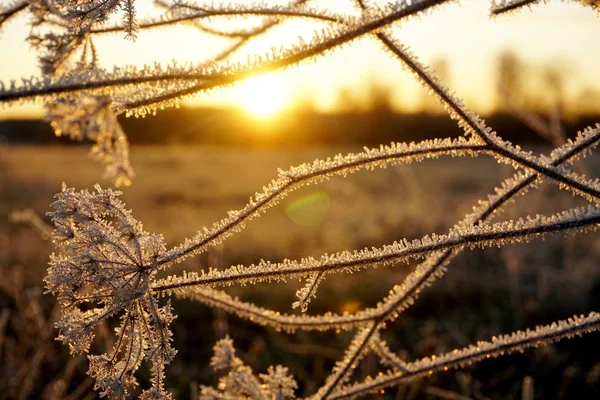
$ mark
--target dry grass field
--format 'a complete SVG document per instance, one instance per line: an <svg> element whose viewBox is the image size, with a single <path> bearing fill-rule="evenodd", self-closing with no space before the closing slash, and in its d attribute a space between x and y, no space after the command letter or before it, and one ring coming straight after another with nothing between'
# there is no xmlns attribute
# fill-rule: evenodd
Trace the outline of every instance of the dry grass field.
<svg viewBox="0 0 600 400"><path fill-rule="evenodd" d="M219 248L176 267L187 270L254 263L263 259L275 261L380 245L404 238L417 238L430 233L444 233L513 170L486 157L472 159L448 158L360 173L298 190ZM451 264L445 278L422 294L420 301L386 331L385 338L393 349L410 359L440 353L490 336L600 309L600 241L597 233L574 236L558 236L524 245L465 252ZM11 211L28 207L43 215L63 181L76 188L90 188L100 181L101 167L89 160L83 147L0 147L0 310L0 362L0 398L52 398L72 393L72 398L94 398L84 357L70 359L65 348L52 340L52 297L43 295L42 282L52 245L27 227L8 222ZM287 151L194 147L133 147L131 160L137 174L132 186L124 189L123 200L149 232L162 232L171 246L224 216L228 210L242 208L252 194L276 176L277 169L357 149L343 148ZM342 353L350 334L308 333L284 334L256 326L190 302L175 301L177 318L173 328L179 353L169 369L167 387L177 389L176 398L195 398L197 383L213 384L215 380L208 363L214 342L227 333L235 340L240 355L256 372L278 363L287 365L301 383L298 395L313 393ZM382 393L381 398L414 399L418 398L477 399L519 398L524 378L532 376L536 398L600 398L600 351L595 334L582 338L487 362L459 372L445 373ZM411 266L403 265L327 279L309 312L352 311L374 304L404 277ZM539 213L548 214L585 203L548 185L516 199L518 207L509 207L500 219ZM229 290L242 298L288 313L300 283L292 280L285 285L264 284ZM364 376L374 373L376 360L368 359L354 374ZM584 163L591 176L598 176L600 164L591 158ZM49 334L36 336L36 327L45 328Z"/></svg>

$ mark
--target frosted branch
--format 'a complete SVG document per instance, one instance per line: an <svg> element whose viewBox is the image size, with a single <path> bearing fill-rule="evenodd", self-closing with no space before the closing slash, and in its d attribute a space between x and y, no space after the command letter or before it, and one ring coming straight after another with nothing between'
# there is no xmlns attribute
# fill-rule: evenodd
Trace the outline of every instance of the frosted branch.
<svg viewBox="0 0 600 400"><path fill-rule="evenodd" d="M176 68L165 71L161 68L151 71L150 67L140 71L132 67L127 67L115 70L112 74L101 72L97 74L82 76L76 72L55 80L47 79L39 80L31 79L18 86L14 82L9 89L0 85L0 102L20 101L41 98L52 100L52 96L91 90L105 92L111 88L143 84L158 84L162 82L170 82L174 85L183 80L193 80L201 82L177 91L172 91L167 94L160 94L142 101L122 102L120 111L128 110L143 114L154 111L152 106L166 101L234 83L258 74L269 72L290 66L304 60L326 54L330 50L394 22L408 17L443 3L449 0L420 0L396 9L386 10L349 22L339 29L326 30L314 37L311 43L306 43L302 40L290 48L281 50L276 54L268 54L262 57L254 57L243 64L220 67L212 70L194 69L181 70Z"/></svg>
<svg viewBox="0 0 600 400"><path fill-rule="evenodd" d="M401 60L422 84L436 95L450 114L451 118L458 120L459 124L468 134L472 134L490 147L491 153L499 162L510 164L515 167L521 167L540 174L553 180L562 188L584 195L587 199L598 203L600 199L600 183L590 181L585 178L560 169L555 166L549 166L529 152L525 152L508 142L502 139L486 125L482 118L465 106L461 100L457 98L424 66L418 60L407 48L385 32L378 32L377 36L384 45Z"/></svg>
<svg viewBox="0 0 600 400"><path fill-rule="evenodd" d="M11 18L18 14L29 6L29 1L25 0L16 0L9 4L3 6L0 10L0 29L3 24Z"/></svg>
<svg viewBox="0 0 600 400"><path fill-rule="evenodd" d="M449 262L463 249L508 244L563 232L582 232L596 229L600 221L600 207L576 208L551 216L538 216L512 221L489 223L509 201L547 179L596 204L600 196L600 183L568 170L567 165L588 154L600 142L600 126L587 129L548 156L535 156L502 139L430 72L388 30L389 25L440 5L444 0L397 1L380 8L358 1L363 13L357 18L304 6L307 1L300 0L283 7L261 4L230 6L203 6L176 2L170 7L160 0L158 4L168 9L162 17L140 23L136 18L135 0L41 1L15 2L0 9L0 25L13 15L29 8L34 17L32 25L61 30L45 36L31 35L31 41L42 51L41 60L45 77L0 87L0 102L45 101L56 134L96 140L94 154L114 172L129 174L125 136L115 117L120 113L142 115L155 112L158 107L177 105L186 96L233 84L255 75L284 68L313 59L354 40L373 35L438 98L467 134L460 138L391 145L344 156L340 155L278 172L278 176L250 199L247 205L167 252L162 236L148 233L118 198L119 193L97 187L93 193L65 188L57 195L50 215L56 227L53 237L58 252L51 256L46 286L56 296L62 312L57 324L60 339L74 352L88 352L98 325L109 318L118 319L114 346L103 354L90 356L89 375L95 378L95 388L108 397L123 398L135 384L134 373L147 361L151 376L151 387L142 392L141 398L170 398L163 386L165 369L175 355L169 326L175 317L169 303L160 307L158 297L170 295L192 299L277 330L356 330L354 337L315 398L354 397L443 370L599 329L600 316L596 313L525 332L518 332L449 353L408 363L395 356L380 336L380 331L413 304L422 291L443 275ZM156 280L159 271L222 242L297 188L364 169L372 169L447 155L472 157L482 152L519 169L445 235L429 235L409 242L407 238L384 247L342 252L311 258L203 271ZM392 265L413 259L425 259L377 305L351 314L295 315L269 310L231 296L215 287L304 277L306 281L294 306L305 310L326 274ZM92 35L124 30L132 39L138 30L191 22L203 31L234 39L201 65L176 65L135 68L129 66L111 71L99 70ZM293 399L296 382L281 365L257 376L236 355L231 340L218 341L211 366L224 373L217 388L202 388L203 398L226 399L241 395L257 398ZM293 17L325 22L326 29L283 48L236 63L221 62L272 27ZM354 369L370 350L395 371L346 387ZM234 18L255 20L259 26L223 31L210 25L213 20ZM500 14L535 2L511 0L493 3L492 14ZM100 27L109 16L122 9L123 21L118 26ZM580 1L595 8L598 1Z"/></svg>
<svg viewBox="0 0 600 400"><path fill-rule="evenodd" d="M370 315L377 321L381 322L394 319L405 309L413 303L420 292L426 287L432 284L434 280L441 277L445 271L445 267L462 249L457 249L453 251L447 250L442 252L429 255L425 261L418 265L414 271L409 274L402 284L395 287L391 292L390 296L378 305L377 310ZM502 188L496 190L496 195L489 196L488 201L481 202L472 215L468 215L457 226L471 226L476 225L488 219L516 194L525 190L529 185L535 181L535 176L519 176L519 175L503 182ZM552 152L550 156L549 165L558 165L564 162L572 162L591 148L596 146L600 133L600 129L588 128L579 133L575 141L571 142ZM378 335L374 335L372 345L381 357L391 363L395 363L397 369L403 370L399 359L394 358L390 352L383 346L377 346ZM365 310L356 315L369 312Z"/></svg>
<svg viewBox="0 0 600 400"><path fill-rule="evenodd" d="M326 399L337 387L345 382L349 379L350 371L354 369L359 361L364 357L369 349L368 344L372 337L375 333L377 328L377 324L371 323L360 329L352 340L345 353L341 361L336 362L332 372L327 379L325 383L319 390L314 397L315 399Z"/></svg>
<svg viewBox="0 0 600 400"><path fill-rule="evenodd" d="M490 12L492 16L503 14L515 11L522 7L529 6L533 5L540 2L540 0L492 0L491 4L491 8Z"/></svg>
<svg viewBox="0 0 600 400"><path fill-rule="evenodd" d="M402 359L392 352L385 341L381 339L380 335L375 335L371 341L371 349L374 353L378 355L381 363L396 370L404 373L409 372L407 364Z"/></svg>
<svg viewBox="0 0 600 400"><path fill-rule="evenodd" d="M167 17L163 16L155 20L141 21L138 25L138 29L148 29L194 21L219 17L254 16L259 16L287 18L293 17L325 21L330 22L337 22L344 17L330 14L325 11L316 9L295 10L284 7L270 7L268 6L258 7L254 4L233 7L217 9L207 9L204 11L195 10L194 12L178 12L171 16ZM90 33L95 34L113 33L123 31L124 25L116 25L114 26L90 29Z"/></svg>
<svg viewBox="0 0 600 400"><path fill-rule="evenodd" d="M388 387L409 382L428 375L451 368L463 368L486 359L492 358L533 347L550 344L566 338L570 338L599 330L600 326L600 314L593 312L586 316L575 316L567 320L558 321L549 325L539 326L532 330L520 331L507 335L492 338L491 341L481 342L471 346L429 358L425 358L406 365L407 372L396 371L387 373L340 390L333 394L329 399L347 399L381 390Z"/></svg>
<svg viewBox="0 0 600 400"><path fill-rule="evenodd" d="M487 146L474 144L463 138L453 140L449 139L426 141L416 143L393 143L388 146L382 146L378 149L366 149L361 153L351 153L345 156L340 155L324 160L316 160L312 163L293 167L287 171L279 170L278 177L268 185L264 187L262 192L257 193L243 209L230 212L228 217L214 224L211 229L205 228L197 234L194 238L186 240L184 244L171 250L158 261L161 265L181 261L185 258L203 251L207 248L218 244L233 233L243 229L245 222L260 215L269 208L275 205L286 195L304 185L323 182L333 176L344 176L364 168L369 169L380 168L399 163L409 163L413 161L419 161L430 158L436 158L442 155L463 156L473 156L482 151L486 150Z"/></svg>
<svg viewBox="0 0 600 400"><path fill-rule="evenodd" d="M600 220L600 209L589 206L587 210L580 208L574 209L549 217L539 216L538 217L472 227L461 227L452 231L447 235L434 235L410 242L405 239L382 248L367 249L351 252L346 251L331 255L325 254L318 260L311 257L297 261L289 260L279 263L273 263L266 261L246 267L240 265L231 267L223 271L213 270L200 273L188 273L185 278L172 277L157 281L152 287L155 292L167 291L188 286L208 286L277 281L297 277L306 277L315 272L353 272L361 269L378 267L397 264L398 262L421 258L433 252L460 249L466 246L471 248L501 245L529 240L550 233L556 233L565 231L593 229Z"/></svg>

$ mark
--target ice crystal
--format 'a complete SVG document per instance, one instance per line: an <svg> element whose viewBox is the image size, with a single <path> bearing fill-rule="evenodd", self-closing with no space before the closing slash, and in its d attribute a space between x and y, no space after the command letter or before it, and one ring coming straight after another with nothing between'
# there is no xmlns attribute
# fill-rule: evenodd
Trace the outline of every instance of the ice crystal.
<svg viewBox="0 0 600 400"><path fill-rule="evenodd" d="M270 366L266 374L261 374L257 377L253 375L252 369L244 364L242 360L236 356L232 340L228 337L219 341L214 347L214 355L211 360L211 365L215 371L225 373L219 381L218 389L207 387L201 387L201 398L219 400L241 398L261 399L270 400L282 400L295 398L294 392L297 388L297 384L293 377L289 375L287 369L279 365L274 368Z"/></svg>
<svg viewBox="0 0 600 400"><path fill-rule="evenodd" d="M371 349L379 358L381 363L386 366L391 367L397 371L404 372L404 373L409 372L407 365L408 364L391 351L386 342L381 339L378 335L374 335L372 340L370 341Z"/></svg>
<svg viewBox="0 0 600 400"><path fill-rule="evenodd" d="M193 272L181 277L157 281L155 290L169 290L186 286L217 285L279 281L292 277L309 277L316 272L332 273L345 271L350 272L362 269L396 264L400 262L424 257L433 252L441 250L458 250L466 246L470 248L496 246L531 240L549 233L566 231L595 229L596 225L600 219L600 209L588 205L588 208L576 208L551 216L539 216L492 224L456 227L449 234L428 236L410 241L404 239L382 247L355 251L345 251L334 254L325 254L318 259L309 257L298 260L285 260L279 263L264 261L249 266L237 265L224 270L211 270L200 274ZM170 262L172 257L170 251L167 257L159 258L159 263Z"/></svg>
<svg viewBox="0 0 600 400"><path fill-rule="evenodd" d="M368 344L375 333L375 323L372 322L361 328L355 336L346 350L343 359L336 363L331 373L327 379L324 385L320 388L315 397L318 398L328 398L335 388L347 381L350 377L350 373L361 359L365 356L368 350Z"/></svg>
<svg viewBox="0 0 600 400"><path fill-rule="evenodd" d="M55 294L63 312L56 325L59 330L59 339L68 344L73 353L87 353L94 336L94 331L98 324L108 318L118 316L121 322L115 330L117 338L115 346L106 353L99 355L89 355L90 365L89 374L96 379L95 387L102 395L118 398L124 397L130 387L136 385L134 374L144 359L149 363L153 378L153 387L145 393L167 395L162 387L164 365L170 363L176 352L171 345L171 333L168 327L174 318L169 302L161 307L150 289L150 284L158 268L156 261L165 248L162 236L145 232L141 223L134 219L117 197L119 193L96 186L96 193L63 188L52 205L55 211L48 213L56 227L53 239L59 252L51 255L50 266L45 280L49 291Z"/></svg>
<svg viewBox="0 0 600 400"><path fill-rule="evenodd" d="M588 155L600 142L600 126L587 128L548 155L536 156L503 139L436 77L395 35L390 25L424 14L447 0L391 0L382 5L360 1L350 13L336 13L296 0L284 6L256 2L228 4L157 0L164 13L154 19L137 19L134 0L16 0L0 7L0 26L21 12L31 14L30 43L38 53L42 76L0 84L0 103L10 105L33 101L44 103L56 134L95 141L91 156L106 165L106 174L118 184L128 184L132 176L126 137L116 118L120 114L144 116L165 107L177 106L188 96L229 86L258 74L285 69L305 61L313 61L346 44L368 35L404 66L437 98L465 132L459 139L437 139L414 143L399 143L333 157L278 171L277 177L250 198L247 204L168 251L161 235L148 234L112 190L80 191L64 187L52 205L53 238L57 251L51 256L46 285L56 296L62 312L57 324L59 339L68 344L73 353L88 353L98 325L109 318L116 323L114 346L102 354L89 355L89 373L102 397L125 398L137 384L135 375L142 362L148 363L152 384L141 392L140 399L171 398L164 386L165 367L176 356L169 327L175 317L169 302L160 304L159 297L171 295L195 300L279 331L355 330L354 337L314 398L344 398L364 395L448 368L460 368L483 359L597 330L600 318L596 313L496 338L448 353L408 363L393 353L379 333L417 300L422 291L443 275L451 260L462 251L476 247L499 246L562 232L581 232L596 229L600 221L600 182L570 170L575 161ZM195 271L156 279L156 273L222 242L298 188L355 172L430 159L445 155L465 157L486 154L518 170L445 234L430 234L417 239L401 239L386 246L279 262L263 261L253 265ZM100 69L94 41L96 36L122 31L129 40L151 28L184 23L229 42L220 52L196 65L174 63ZM327 275L393 265L413 259L423 260L375 306L349 314L306 315L308 305ZM274 399L293 398L297 383L283 366L270 367L265 374L256 375L236 354L230 338L218 341L210 366L222 375L216 388L202 387L202 398L225 399L239 398ZM531 216L514 221L490 222L517 196L544 182L551 182L597 206L572 209L550 216ZM283 281L293 277L306 280L291 308L300 308L300 315L266 309L227 294L221 287L236 284ZM232 60L250 41L294 17L318 23L310 36L300 36L290 44ZM355 384L349 382L353 371L370 350L392 371ZM492 1L492 15L508 13L540 1L532 0ZM48 236L44 222L27 213L14 216ZM106 24L111 15L122 12L121 23ZM241 24L224 28L218 22L233 18ZM598 1L579 0L583 4L598 9Z"/></svg>
<svg viewBox="0 0 600 400"><path fill-rule="evenodd" d="M518 331L512 334L493 337L490 341L480 342L462 349L456 349L451 352L419 360L405 364L405 371L396 371L380 375L376 378L352 385L333 394L330 399L352 398L377 391L383 388L407 382L428 375L433 372L450 368L463 368L477 362L516 351L521 351L526 348L546 345L565 338L569 338L589 332L600 330L600 314L593 312L586 316L576 316L564 321L560 321L547 325L539 326L532 330Z"/></svg>
<svg viewBox="0 0 600 400"><path fill-rule="evenodd" d="M205 251L209 247L219 244L230 235L244 228L246 222L259 216L269 208L275 205L284 197L293 191L305 185L323 182L333 176L346 176L363 168L370 169L381 168L390 165L420 161L431 158L436 158L442 155L463 156L475 156L486 147L474 143L463 138L453 140L449 139L428 140L418 143L393 143L388 146L372 149L365 148L364 153L351 153L344 156L340 155L324 160L319 160L291 168L287 171L279 170L278 177L251 198L248 204L242 209L230 212L228 217L216 223L210 229L206 227L194 237L185 241L183 245L177 247L170 251L161 261L166 263L174 260L181 261L186 257Z"/></svg>
<svg viewBox="0 0 600 400"><path fill-rule="evenodd" d="M82 97L75 99L58 99L48 107L48 118L57 136L67 135L72 139L79 140L86 139L96 141L91 150L92 158L106 165L105 177L114 181L116 186L129 185L134 174L129 161L129 147L127 139L115 115L110 108L110 100L104 96L95 96L93 97Z"/></svg>
<svg viewBox="0 0 600 400"><path fill-rule="evenodd" d="M297 296L299 300L293 303L293 308L300 307L302 312L306 312L308 309L308 305L311 300L316 297L316 292L319 285L324 277L324 273L318 272L313 274L307 279L304 287L296 292L296 296Z"/></svg>

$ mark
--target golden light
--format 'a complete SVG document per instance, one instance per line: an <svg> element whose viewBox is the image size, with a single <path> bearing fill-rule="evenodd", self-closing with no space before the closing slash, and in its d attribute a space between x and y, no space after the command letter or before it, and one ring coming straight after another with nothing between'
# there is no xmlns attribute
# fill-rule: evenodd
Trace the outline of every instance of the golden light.
<svg viewBox="0 0 600 400"><path fill-rule="evenodd" d="M286 108L289 102L288 92L284 82L280 75L263 75L250 78L243 82L237 89L236 97L238 105L252 115L257 117L264 118L272 116Z"/></svg>

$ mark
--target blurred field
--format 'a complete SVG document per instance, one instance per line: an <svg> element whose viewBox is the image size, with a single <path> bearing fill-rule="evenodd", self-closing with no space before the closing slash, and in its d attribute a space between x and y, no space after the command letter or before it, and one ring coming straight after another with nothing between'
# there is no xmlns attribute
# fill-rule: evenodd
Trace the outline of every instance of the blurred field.
<svg viewBox="0 0 600 400"><path fill-rule="evenodd" d="M431 233L444 233L506 177L512 176L512 168L485 156L474 159L439 159L335 178L322 185L304 187L214 251L196 258L178 267L186 270L253 263L262 259L275 261L380 245L404 238L413 239ZM496 335L600 309L600 275L597 264L600 248L597 232L585 235L557 237L522 245L465 252L454 261L444 279L425 291L416 305L397 320L384 335L394 349L411 359L445 351ZM225 216L228 210L242 208L252 194L276 176L277 169L357 149L346 148L288 151L195 147L133 147L131 160L137 174L132 187L124 189L123 199L150 232L162 232L171 246ZM9 388L27 379L38 346L35 331L23 337L14 318L39 303L38 317L48 317L53 301L39 290L52 246L26 227L10 224L7 217L14 209L31 208L43 215L62 181L76 188L91 188L94 183L109 186L101 177L101 167L87 158L87 147L4 147L0 152L0 309L12 310L4 329L0 314L0 334L5 329L5 346L13 346L13 359L0 352L0 399L16 397ZM170 368L168 386L176 390L177 398L190 398L190 383L212 384L216 381L208 365L214 340L226 333L233 337L242 357L257 372L263 372L268 365L280 363L289 367L301 383L298 395L310 394L322 382L349 339L349 334L316 333L287 335L270 331L192 303L176 301L175 346L180 352ZM386 393L382 398L438 398L437 387L471 398L519 398L523 378L532 375L537 398L600 398L600 350L597 333L585 338L487 362L463 371L444 373ZM332 277L322 285L308 312L349 311L374 305L411 269L403 264L390 268ZM70 375L64 375L68 358L66 349L50 340L52 333L46 340L51 348L38 361L39 368L28 398L51 397L50 383L57 375L64 376L65 394L84 382L85 361L72 362ZM585 203L546 184L512 204L501 219L540 213L548 214ZM283 285L263 285L227 290L243 298L289 313L300 283L296 281ZM368 357L356 373L357 377L377 373L376 359ZM590 158L585 164L588 174L599 176L600 163ZM9 288L28 289L20 306ZM90 388L84 386L76 398L83 398Z"/></svg>

